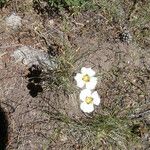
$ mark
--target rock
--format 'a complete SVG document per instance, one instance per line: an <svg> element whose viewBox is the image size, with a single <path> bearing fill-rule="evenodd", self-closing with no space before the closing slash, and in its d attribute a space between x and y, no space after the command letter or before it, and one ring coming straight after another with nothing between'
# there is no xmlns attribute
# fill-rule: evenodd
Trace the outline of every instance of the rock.
<svg viewBox="0 0 150 150"><path fill-rule="evenodd" d="M45 65L50 69L56 68L56 66L57 66L55 61L51 59L50 59L49 55L45 52L41 51L37 49L35 49L31 47L24 46L22 47L21 47L14 51L14 53L10 56L14 57L16 63L21 62L23 64L29 66L27 67L31 67L33 65L38 65L40 64Z"/></svg>
<svg viewBox="0 0 150 150"><path fill-rule="evenodd" d="M14 30L18 30L22 25L21 21L22 21L21 17L16 15L14 12L13 14L12 14L5 19L6 23L6 26Z"/></svg>

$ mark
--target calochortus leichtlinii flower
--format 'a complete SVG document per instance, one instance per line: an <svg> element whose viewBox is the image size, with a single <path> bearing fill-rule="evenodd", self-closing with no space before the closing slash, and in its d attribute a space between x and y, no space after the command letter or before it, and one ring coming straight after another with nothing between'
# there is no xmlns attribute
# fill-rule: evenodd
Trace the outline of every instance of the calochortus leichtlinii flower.
<svg viewBox="0 0 150 150"><path fill-rule="evenodd" d="M97 91L92 92L92 91L88 89L83 89L85 90L82 90L80 94L80 98L81 102L80 107L81 110L86 113L90 113L94 111L94 105L97 105L97 107L100 103L100 97L97 92Z"/></svg>
<svg viewBox="0 0 150 150"><path fill-rule="evenodd" d="M76 80L77 84L78 87L83 88L85 86L86 89L91 89L91 90L95 88L97 83L97 77L95 77L95 73L96 74L94 70L90 68L88 68L82 67L81 69L81 73L77 73L74 79Z"/></svg>

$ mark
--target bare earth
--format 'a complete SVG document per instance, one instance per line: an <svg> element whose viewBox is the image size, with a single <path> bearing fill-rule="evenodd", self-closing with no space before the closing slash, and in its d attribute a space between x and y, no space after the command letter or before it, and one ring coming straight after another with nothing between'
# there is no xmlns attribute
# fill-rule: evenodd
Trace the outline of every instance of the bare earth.
<svg viewBox="0 0 150 150"><path fill-rule="evenodd" d="M101 106L107 106L113 109L114 105L113 102L120 99L119 107L129 108L129 106L142 105L141 109L137 110L133 118L138 118L143 120L147 126L150 125L150 47L142 48L133 40L128 43L126 42L122 42L119 38L118 30L113 26L111 26L103 15L98 12L87 11L74 17L64 13L64 15L67 19L65 24L61 17L57 16L54 17L45 15L44 17L34 11L32 7L32 3L28 0L24 1L17 1L18 5L16 7L15 2L0 10L0 98L1 106L8 116L9 125L7 150L62 150L83 149L78 146L78 142L73 137L69 137L64 133L61 125L51 120L46 112L52 113L51 106L63 113L78 120L86 117L79 108L78 96L77 92L67 95L60 91L57 92L46 90L45 91L44 82L39 83L43 89L43 92L38 92L37 96L32 97L27 85L29 84L28 77L30 65L24 63L24 59L17 62L13 56L14 52L19 48L25 46L30 47L42 53L45 53L47 49L45 38L51 44L55 44L60 48L62 47L65 40L71 49L79 55L84 55L81 59L76 62L75 68L76 72L83 66L92 67L99 75L99 82L97 89L101 96L102 101L101 105L94 113L101 113ZM10 16L14 11L16 15L21 16L21 26L14 30L10 27L6 25L6 17ZM141 136L143 144L141 149L145 150L149 149L150 136L148 132L144 132ZM64 30L64 23L67 27L67 31ZM56 129L57 130L61 131L58 137ZM123 111L118 115L122 115ZM28 5L25 7L26 2Z"/></svg>

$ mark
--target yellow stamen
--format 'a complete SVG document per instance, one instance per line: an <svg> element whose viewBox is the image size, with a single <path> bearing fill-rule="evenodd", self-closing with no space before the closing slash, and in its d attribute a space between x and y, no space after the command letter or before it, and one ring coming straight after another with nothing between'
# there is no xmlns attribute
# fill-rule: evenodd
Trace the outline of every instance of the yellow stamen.
<svg viewBox="0 0 150 150"><path fill-rule="evenodd" d="M87 104L91 104L93 102L93 98L91 97L86 97L85 101Z"/></svg>
<svg viewBox="0 0 150 150"><path fill-rule="evenodd" d="M85 82L89 82L90 80L89 74L88 76L87 74L83 76L82 80Z"/></svg>

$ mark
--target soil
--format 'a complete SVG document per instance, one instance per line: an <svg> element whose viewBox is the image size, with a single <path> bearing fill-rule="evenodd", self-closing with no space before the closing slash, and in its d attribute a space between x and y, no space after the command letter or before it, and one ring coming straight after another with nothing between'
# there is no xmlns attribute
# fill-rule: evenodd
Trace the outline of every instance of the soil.
<svg viewBox="0 0 150 150"><path fill-rule="evenodd" d="M8 133L4 133L8 142L5 139L6 150L51 150L60 150L81 149L77 142L73 137L67 137L67 134L62 133L58 136L56 131L64 132L61 125L50 118L48 114L54 114L54 118L58 115L58 111L71 117L72 118L79 120L86 117L79 108L78 96L78 92L71 93L70 95L67 95L61 91L55 91L47 90L44 85L44 82L38 81L32 81L28 79L31 77L31 71L38 69L34 66L31 68L21 62L16 63L12 55L15 50L23 46L28 46L46 52L49 45L52 45L55 50L57 51L61 50L65 40L69 46L81 59L76 62L75 67L75 74L82 66L91 67L100 75L97 89L101 96L102 101L101 107L100 107L96 109L95 113L102 113L100 108L104 106L114 110L115 101L119 99L119 108L127 108L130 106L139 105L143 106L131 117L141 119L147 126L150 125L150 105L149 101L150 97L150 47L146 48L141 48L137 43L132 41L128 42L123 42L119 37L120 30L108 23L108 20L98 11L87 11L72 17L65 12L63 12L63 16L67 19L64 21L60 15L54 13L50 15L46 13L45 14L37 13L34 8L31 0L19 1L10 1L10 2L0 10L0 94L1 109L6 113L8 120L8 126L6 121L6 126L1 128L5 128ZM14 30L6 26L4 19L14 12L22 18L22 26L18 30ZM142 134L143 143L142 148L148 150L149 146L150 135L147 132ZM32 91L32 86L36 87L36 91ZM118 115L121 115L125 112L122 112Z"/></svg>

